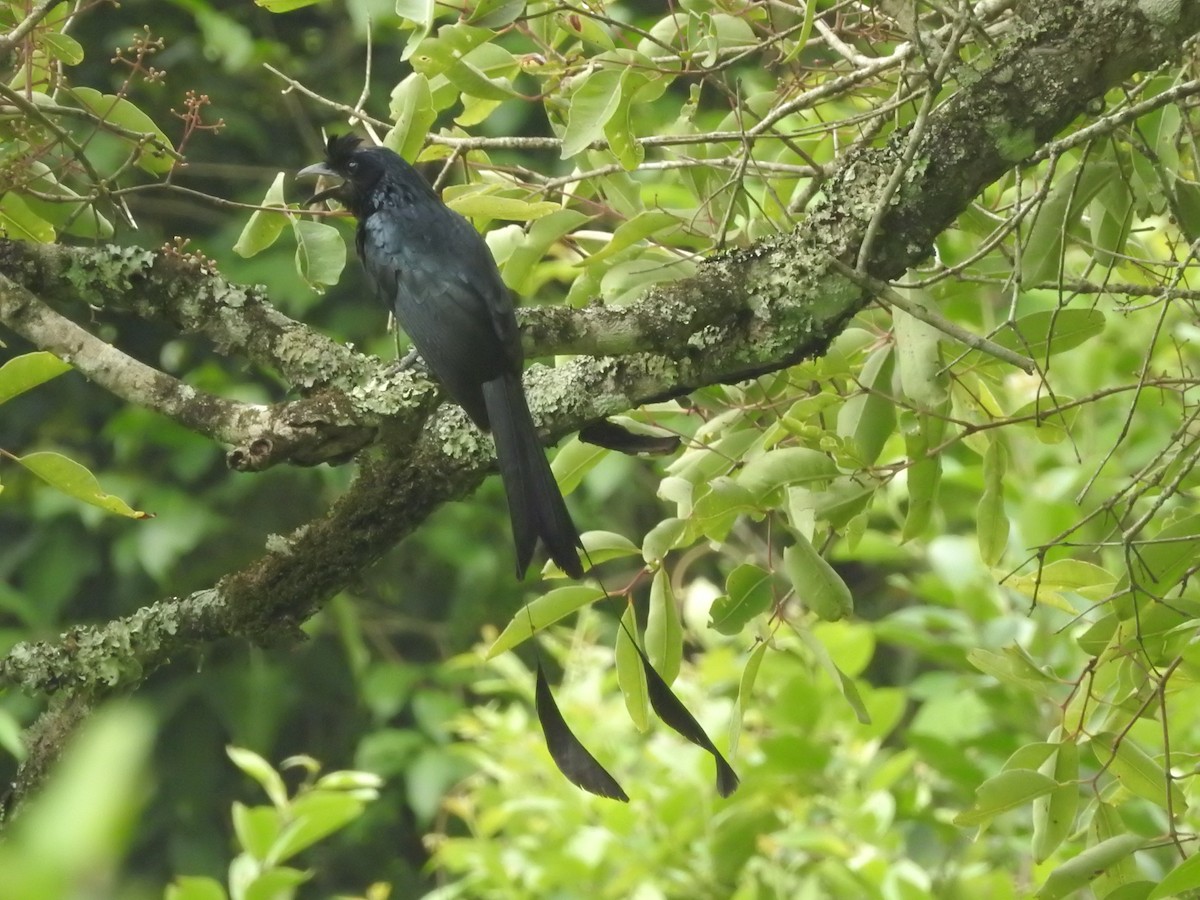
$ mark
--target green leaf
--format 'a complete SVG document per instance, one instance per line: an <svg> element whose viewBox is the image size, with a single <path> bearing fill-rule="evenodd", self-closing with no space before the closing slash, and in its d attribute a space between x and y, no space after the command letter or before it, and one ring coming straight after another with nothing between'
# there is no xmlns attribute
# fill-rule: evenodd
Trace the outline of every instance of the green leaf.
<svg viewBox="0 0 1200 900"><path fill-rule="evenodd" d="M1129 855L1118 858L1095 876L1092 889L1097 897L1109 897L1127 886L1141 880L1141 870L1136 859ZM1088 842L1094 846L1105 842L1113 837L1127 835L1129 828L1122 816L1114 806L1102 801L1094 803L1092 822L1087 834Z"/></svg>
<svg viewBox="0 0 1200 900"><path fill-rule="evenodd" d="M1015 419L1025 419L1017 424L1020 428L1032 432L1041 443L1048 444L1059 443L1066 439L1080 412L1079 407L1064 409L1059 408L1072 402L1073 398L1061 393L1052 397L1047 394L1043 394L1014 410L1010 415Z"/></svg>
<svg viewBox="0 0 1200 900"><path fill-rule="evenodd" d="M227 900L227 895L222 885L212 878L193 876L177 876L172 884L167 887L165 894L165 900Z"/></svg>
<svg viewBox="0 0 1200 900"><path fill-rule="evenodd" d="M1112 592L1117 580L1114 575L1097 565L1082 560L1062 559L1047 564L1036 570L1009 579L1004 584L1032 600L1075 614L1076 610L1066 595L1077 594L1089 600L1099 600L1109 596Z"/></svg>
<svg viewBox="0 0 1200 900"><path fill-rule="evenodd" d="M659 564L665 559L667 553L672 550L684 545L689 535L689 524L686 520L672 517L663 520L656 525L648 532L643 540L642 551L644 560L648 563Z"/></svg>
<svg viewBox="0 0 1200 900"><path fill-rule="evenodd" d="M575 436L556 453L551 465L552 470L564 496L568 495L577 488L585 475L609 454L608 450L582 441Z"/></svg>
<svg viewBox="0 0 1200 900"><path fill-rule="evenodd" d="M1183 861L1168 873L1162 879L1149 895L1148 900L1164 900L1171 897L1180 896L1188 896L1200 887L1200 855L1192 855Z"/></svg>
<svg viewBox="0 0 1200 900"><path fill-rule="evenodd" d="M400 57L401 61L407 61L422 42L430 33L434 20L436 11L435 0L396 0L395 9L397 15L411 23L415 28L414 34L410 37Z"/></svg>
<svg viewBox="0 0 1200 900"><path fill-rule="evenodd" d="M1085 887L1111 867L1125 860L1148 843L1146 839L1138 835L1126 833L1117 835L1087 849L1055 869L1049 876L1035 895L1038 900L1055 900L1072 895Z"/></svg>
<svg viewBox="0 0 1200 900"><path fill-rule="evenodd" d="M892 313L900 389L920 410L931 410L941 406L949 397L947 377L940 354L941 331L897 308L893 308ZM932 306L923 294L914 298L920 306Z"/></svg>
<svg viewBox="0 0 1200 900"><path fill-rule="evenodd" d="M1026 769L1010 769L999 773L983 782L976 790L975 804L970 810L959 813L953 820L956 825L967 827L986 823L1001 813L1027 805L1034 799L1049 793L1057 786L1057 781L1037 771Z"/></svg>
<svg viewBox="0 0 1200 900"><path fill-rule="evenodd" d="M502 266L502 272L506 285L519 294L526 294L535 288L534 275L543 264L549 248L567 234L588 221L590 217L574 209L559 209L534 221L525 234L520 234L520 239Z"/></svg>
<svg viewBox="0 0 1200 900"><path fill-rule="evenodd" d="M853 598L844 581L820 555L805 536L796 532L796 543L784 551L784 568L795 589L798 598L821 619L830 621L843 618L853 613Z"/></svg>
<svg viewBox="0 0 1200 900"><path fill-rule="evenodd" d="M1134 199L1129 185L1124 178L1118 177L1112 179L1102 187L1089 207L1089 220L1093 258L1100 266L1111 267L1119 265L1126 250L1134 213Z"/></svg>
<svg viewBox="0 0 1200 900"><path fill-rule="evenodd" d="M114 95L107 95L88 87L76 87L71 89L71 95L102 122L109 122L122 128L154 138L160 146L173 149L171 142L148 115L127 99ZM175 161L172 156L149 145L139 148L137 166L153 174L165 174L173 168ZM131 139L121 135L115 135L127 143L131 143Z"/></svg>
<svg viewBox="0 0 1200 900"><path fill-rule="evenodd" d="M758 640L749 655L740 677L738 691L730 725L728 744L729 756L735 758L739 742L744 712L751 699L752 692L764 657L769 645L764 641Z"/></svg>
<svg viewBox="0 0 1200 900"><path fill-rule="evenodd" d="M1191 515L1170 522L1155 535L1153 539L1139 544L1131 562L1133 570L1134 581L1140 590L1150 597L1161 597L1174 588L1200 557L1200 515ZM1118 589L1127 589L1130 585L1130 572L1125 572L1118 583Z"/></svg>
<svg viewBox="0 0 1200 900"><path fill-rule="evenodd" d="M315 790L298 796L293 802L289 813L291 820L284 828L268 854L267 861L269 865L277 865L331 834L343 828L361 815L366 805L362 800L348 793Z"/></svg>
<svg viewBox="0 0 1200 900"><path fill-rule="evenodd" d="M633 605L629 604L622 618L622 625L617 631L615 654L617 677L619 685L632 721L637 729L644 732L649 726L649 699L647 683L640 656L634 643L637 625Z"/></svg>
<svg viewBox="0 0 1200 900"><path fill-rule="evenodd" d="M1022 251L1021 284L1030 285L1057 278L1064 254L1066 237L1077 223L1082 212L1110 179L1119 179L1123 176L1115 162L1088 162L1067 173L1059 174L1049 194L1036 213L1036 217Z"/></svg>
<svg viewBox="0 0 1200 900"><path fill-rule="evenodd" d="M640 88L649 83L650 79L646 72L631 64L622 71L619 88L617 94L619 101L617 107L604 124L604 133L609 145L609 149L626 170L632 172L644 161L645 151L634 128L632 118L632 108ZM640 102L649 102L646 98Z"/></svg>
<svg viewBox="0 0 1200 900"><path fill-rule="evenodd" d="M253 0L257 5L273 13L283 13L291 11L318 3L321 0Z"/></svg>
<svg viewBox="0 0 1200 900"><path fill-rule="evenodd" d="M258 782L274 806L281 811L287 808L287 792L282 779L278 772L264 759L253 751L228 745L226 752L230 759L242 772Z"/></svg>
<svg viewBox="0 0 1200 900"><path fill-rule="evenodd" d="M56 239L55 227L32 210L21 196L10 191L0 196L0 236L33 243L51 243Z"/></svg>
<svg viewBox="0 0 1200 900"><path fill-rule="evenodd" d="M904 427L905 452L910 462L906 475L906 485L908 493L908 505L901 534L901 541L906 542L924 534L932 521L940 488L942 475L942 454L927 455L929 450L943 436L945 420L935 415L922 413L917 416L916 427Z"/></svg>
<svg viewBox="0 0 1200 900"><path fill-rule="evenodd" d="M863 390L847 399L839 411L837 419L837 434L854 442L865 464L870 465L877 460L887 440L896 428L896 406L892 394L892 379L894 367L893 347L889 345L877 349L870 354L859 377Z"/></svg>
<svg viewBox="0 0 1200 900"><path fill-rule="evenodd" d="M1033 856L1036 863L1044 863L1074 831L1080 788L1076 782L1079 776L1079 756L1077 744L1068 739L1057 745L1056 749L1038 771L1053 778L1058 786L1048 794L1033 800Z"/></svg>
<svg viewBox="0 0 1200 900"><path fill-rule="evenodd" d="M619 107L621 99L621 71L613 68L601 68L592 72L577 85L570 98L567 123L563 137L561 158L567 159L578 154L602 136L605 125Z"/></svg>
<svg viewBox="0 0 1200 900"><path fill-rule="evenodd" d="M1097 758L1126 790L1165 809L1172 808L1177 815L1186 811L1188 805L1181 789L1173 779L1170 783L1170 804L1168 804L1168 782L1163 763L1156 761L1140 748L1130 735L1118 736L1110 732L1103 732L1093 736Z"/></svg>
<svg viewBox="0 0 1200 900"><path fill-rule="evenodd" d="M1000 654L981 648L973 648L967 652L967 660L979 670L995 678L1002 683L1015 685L1035 692L1043 696L1049 696L1052 689L1059 687L1059 682L1036 667L1020 646L1009 646Z"/></svg>
<svg viewBox="0 0 1200 900"><path fill-rule="evenodd" d="M1097 309L1060 309L1037 312L1020 318L1014 323L1009 323L994 336L993 340L999 345L1031 357L1036 360L1071 350L1103 332L1106 324L1104 313Z"/></svg>
<svg viewBox="0 0 1200 900"><path fill-rule="evenodd" d="M725 635L735 635L741 632L750 621L768 610L773 605L772 575L754 564L740 564L728 575L726 586L727 593L714 601L710 609L710 627Z"/></svg>
<svg viewBox="0 0 1200 900"><path fill-rule="evenodd" d="M390 100L389 113L394 125L385 136L383 144L407 160L415 160L426 140L429 130L436 120L437 116L427 75L415 71L410 73L393 89Z"/></svg>
<svg viewBox="0 0 1200 900"><path fill-rule="evenodd" d="M730 478L723 476L719 476L708 483L707 490L702 491L696 501L693 510L693 519L704 535L712 540L721 541L725 539L739 515L758 512L758 508L747 491Z"/></svg>
<svg viewBox="0 0 1200 900"><path fill-rule="evenodd" d="M291 900L295 895L295 888L311 879L312 873L288 867L277 867L261 872L248 884L242 900Z"/></svg>
<svg viewBox="0 0 1200 900"><path fill-rule="evenodd" d="M243 850L259 861L265 861L273 844L279 836L283 826L280 810L272 806L248 807L239 802L234 802L232 809L232 818L235 832L239 844Z"/></svg>
<svg viewBox="0 0 1200 900"><path fill-rule="evenodd" d="M253 212L233 248L234 252L246 259L270 247L280 235L291 217L284 213L273 212L259 209ZM284 194L284 172L279 172L259 205L265 207L287 208Z"/></svg>
<svg viewBox="0 0 1200 900"><path fill-rule="evenodd" d="M311 289L320 291L325 286L336 284L345 265L347 247L336 227L319 222L297 218L292 223L297 245L295 261L298 272Z"/></svg>
<svg viewBox="0 0 1200 900"><path fill-rule="evenodd" d="M48 351L35 351L12 358L0 366L0 405L5 402L71 369L70 365Z"/></svg>
<svg viewBox="0 0 1200 900"><path fill-rule="evenodd" d="M589 605L606 596L603 590L586 585L571 585L552 590L531 602L518 611L486 653L486 658L490 659L517 646L537 632L583 607Z"/></svg>
<svg viewBox="0 0 1200 900"><path fill-rule="evenodd" d="M683 652L683 633L679 610L672 590L669 576L665 569L660 568L655 574L651 586L649 606L645 636L646 653L655 669L669 686L679 674Z"/></svg>
<svg viewBox="0 0 1200 900"><path fill-rule="evenodd" d="M680 225L680 219L673 214L657 210L647 210L639 213L619 226L605 246L576 264L582 267L592 265L610 258L650 236L663 234L666 229L677 229Z"/></svg>
<svg viewBox="0 0 1200 900"><path fill-rule="evenodd" d="M510 80L520 72L519 63L510 51L499 45L485 41L447 67L443 75L458 91L464 102L465 121L459 116L459 124L467 126L483 119L498 104L517 96ZM469 110L465 98L486 101L490 104L481 110Z"/></svg>
<svg viewBox="0 0 1200 900"><path fill-rule="evenodd" d="M470 11L467 21L471 24L485 29L498 29L513 23L525 10L527 0L479 0Z"/></svg>
<svg viewBox="0 0 1200 900"><path fill-rule="evenodd" d="M976 523L978 543L981 557L985 565L994 566L998 564L1007 548L1010 524L1005 508L1003 493L1004 477L1007 467L1007 452L1002 440L992 440L989 445L983 460L984 487L976 512Z"/></svg>
<svg viewBox="0 0 1200 900"><path fill-rule="evenodd" d="M58 453L46 451L29 454L15 459L19 464L63 493L112 513L138 519L150 517L148 513L133 509L119 498L102 491L96 477L82 465Z"/></svg>
<svg viewBox="0 0 1200 900"><path fill-rule="evenodd" d="M614 559L640 555L640 548L623 535L613 532L596 530L585 532L580 536L586 558L590 566L598 565L604 562Z"/></svg>
<svg viewBox="0 0 1200 900"><path fill-rule="evenodd" d="M868 725L872 723L871 717L862 700L854 680L845 674L832 658L823 642L811 630L793 625L793 629L812 654L818 663L830 678L834 685L853 710L860 725Z"/></svg>
<svg viewBox="0 0 1200 900"><path fill-rule="evenodd" d="M52 58L66 65L76 66L84 60L84 49L72 36L57 31L39 30L34 32L38 40Z"/></svg>
<svg viewBox="0 0 1200 900"><path fill-rule="evenodd" d="M1012 753L1002 766L1001 771L1017 769L1040 769L1057 749L1059 744L1049 742L1033 742L1022 746Z"/></svg>
<svg viewBox="0 0 1200 900"><path fill-rule="evenodd" d="M496 192L505 188L497 185L484 185L472 184L446 192L445 201L447 206L467 218L508 220L522 222L535 220L560 210L560 204L548 201L531 202L520 198L500 196Z"/></svg>
<svg viewBox="0 0 1200 900"><path fill-rule="evenodd" d="M813 449L798 447L784 447L770 450L749 460L736 477L737 482L760 503L774 490L788 485L827 481L839 475L837 466L827 454Z"/></svg>

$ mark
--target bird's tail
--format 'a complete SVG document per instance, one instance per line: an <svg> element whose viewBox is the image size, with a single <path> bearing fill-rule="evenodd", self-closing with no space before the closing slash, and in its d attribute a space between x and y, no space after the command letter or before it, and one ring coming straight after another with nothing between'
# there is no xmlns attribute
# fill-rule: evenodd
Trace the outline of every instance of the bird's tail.
<svg viewBox="0 0 1200 900"><path fill-rule="evenodd" d="M527 403L519 374L508 374L483 384L484 397L495 443L500 474L505 488L516 549L518 579L522 578L531 561L539 538L544 544L551 559L571 578L582 578L583 570L577 549L581 543L541 444Z"/></svg>

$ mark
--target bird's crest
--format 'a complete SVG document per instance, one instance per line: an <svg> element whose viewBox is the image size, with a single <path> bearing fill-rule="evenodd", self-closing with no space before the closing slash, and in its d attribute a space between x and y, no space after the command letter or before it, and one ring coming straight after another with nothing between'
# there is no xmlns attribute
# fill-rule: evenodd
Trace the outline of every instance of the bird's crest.
<svg viewBox="0 0 1200 900"><path fill-rule="evenodd" d="M362 143L362 139L352 133L342 135L333 135L328 138L326 152L327 162L336 169L347 161Z"/></svg>

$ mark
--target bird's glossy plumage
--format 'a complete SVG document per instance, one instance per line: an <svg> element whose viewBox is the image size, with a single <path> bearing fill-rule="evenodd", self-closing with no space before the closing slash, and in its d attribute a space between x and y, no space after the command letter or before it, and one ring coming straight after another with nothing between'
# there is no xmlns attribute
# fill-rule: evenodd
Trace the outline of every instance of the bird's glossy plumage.
<svg viewBox="0 0 1200 900"><path fill-rule="evenodd" d="M305 170L307 174L334 174L344 179L342 185L317 196L338 198L358 219L356 242L360 259L379 297L389 306L423 360L454 401L460 404L477 426L494 434L500 472L505 486L516 547L518 576L524 576L539 538L557 565L573 577L583 576L578 554L579 538L550 469L526 402L521 381L523 357L512 299L485 241L468 221L444 205L420 174L391 149L363 146L353 135L330 138L325 163Z"/></svg>

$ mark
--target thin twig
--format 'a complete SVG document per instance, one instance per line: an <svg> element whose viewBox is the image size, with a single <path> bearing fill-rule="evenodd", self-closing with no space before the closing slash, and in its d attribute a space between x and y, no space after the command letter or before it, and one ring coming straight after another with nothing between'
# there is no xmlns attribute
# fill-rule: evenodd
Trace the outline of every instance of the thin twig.
<svg viewBox="0 0 1200 900"><path fill-rule="evenodd" d="M935 312L905 298L886 283L861 273L837 259L830 258L830 262L838 272L887 303L931 326L966 345L1017 367L1030 374L1035 371L1035 364L1031 359L997 344L954 323Z"/></svg>

